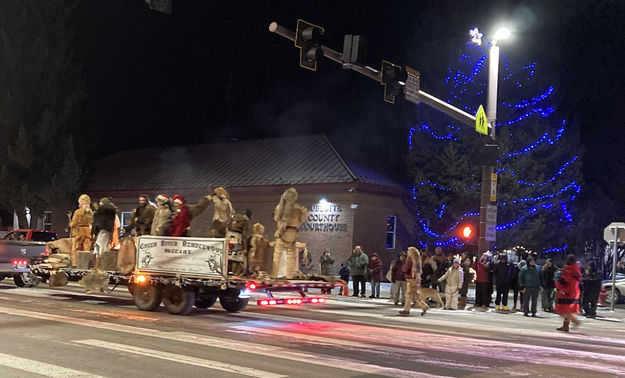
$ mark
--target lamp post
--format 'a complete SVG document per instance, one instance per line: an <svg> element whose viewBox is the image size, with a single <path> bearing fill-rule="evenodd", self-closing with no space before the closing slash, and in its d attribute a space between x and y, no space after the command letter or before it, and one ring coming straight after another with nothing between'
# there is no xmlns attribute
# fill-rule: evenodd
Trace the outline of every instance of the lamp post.
<svg viewBox="0 0 625 378"><path fill-rule="evenodd" d="M495 141L495 126L497 110L498 69L499 67L499 50L498 41L510 37L511 33L507 28L499 28L493 37L489 51L489 67L488 80L487 103L487 121L490 126L489 136ZM489 250L489 243L486 239L487 221L487 209L489 204L491 204L491 193L496 192L496 188L491 189L491 185L496 185L496 181L493 182L492 177L494 170L494 166L482 166L482 181L480 201L480 220L478 244L478 251L480 254ZM473 43L481 44L482 35L477 28L470 31Z"/></svg>

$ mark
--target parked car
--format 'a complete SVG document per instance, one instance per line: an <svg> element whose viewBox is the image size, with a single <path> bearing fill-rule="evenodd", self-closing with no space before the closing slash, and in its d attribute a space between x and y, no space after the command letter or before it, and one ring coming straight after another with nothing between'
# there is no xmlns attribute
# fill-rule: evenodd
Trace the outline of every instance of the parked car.
<svg viewBox="0 0 625 378"><path fill-rule="evenodd" d="M48 231L44 231L36 229L17 229L8 232L2 239L5 240L28 241L34 241L47 242L57 240L57 234L53 232Z"/></svg>
<svg viewBox="0 0 625 378"><path fill-rule="evenodd" d="M625 275L621 273L617 273L615 283L614 303L622 303L625 299ZM612 303L612 279L604 280L603 279L602 283L607 293L606 301L608 304Z"/></svg>

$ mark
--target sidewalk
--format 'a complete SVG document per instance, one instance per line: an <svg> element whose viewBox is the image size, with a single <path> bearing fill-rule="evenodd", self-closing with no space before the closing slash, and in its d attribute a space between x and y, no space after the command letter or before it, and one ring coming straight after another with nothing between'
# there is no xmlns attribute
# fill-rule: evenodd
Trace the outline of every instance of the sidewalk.
<svg viewBox="0 0 625 378"><path fill-rule="evenodd" d="M379 305L393 305L390 297L390 293L392 285L391 283L381 283L380 292L380 298L368 298L371 294L371 285L367 281L366 290L366 297L352 297L352 283L350 280L349 287L349 296L338 295L335 289L331 295L332 299L334 299L345 302L356 303L363 303ZM610 311L610 306L601 307L597 306L597 319L604 318L606 320L621 321L625 321L625 309L619 308L615 308L614 312ZM467 295L467 308L469 308L475 303L475 289L474 285L470 285ZM494 293L493 295L493 302L491 305L490 311L494 311ZM509 303L511 303L513 299L512 291L509 296ZM539 312L542 312L540 305L538 307ZM441 297L444 298L444 296L441 292Z"/></svg>

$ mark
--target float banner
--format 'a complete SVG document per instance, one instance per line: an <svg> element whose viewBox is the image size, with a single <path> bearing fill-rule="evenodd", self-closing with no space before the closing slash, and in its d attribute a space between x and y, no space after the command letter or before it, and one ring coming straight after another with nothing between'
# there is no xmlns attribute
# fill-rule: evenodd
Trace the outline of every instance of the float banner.
<svg viewBox="0 0 625 378"><path fill-rule="evenodd" d="M227 267L227 259L226 238L191 238L159 236L139 236L136 261L136 270L151 273L159 273L178 274L201 277L224 277L224 267Z"/></svg>

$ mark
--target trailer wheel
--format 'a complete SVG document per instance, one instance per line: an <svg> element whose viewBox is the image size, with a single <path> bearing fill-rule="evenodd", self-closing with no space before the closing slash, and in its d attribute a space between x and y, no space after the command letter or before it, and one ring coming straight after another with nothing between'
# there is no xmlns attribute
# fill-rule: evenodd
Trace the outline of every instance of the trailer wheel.
<svg viewBox="0 0 625 378"><path fill-rule="evenodd" d="M166 309L170 314L183 315L190 313L195 303L195 291L186 290L181 287L173 285L167 285L163 291L163 303Z"/></svg>
<svg viewBox="0 0 625 378"><path fill-rule="evenodd" d="M40 283L40 279L31 273L21 273L15 276L14 277L14 282L16 286L21 287L35 287Z"/></svg>
<svg viewBox="0 0 625 378"><path fill-rule="evenodd" d="M207 309L211 307L216 303L217 297L218 296L210 295L206 295L200 297L195 300L195 307L199 309Z"/></svg>
<svg viewBox="0 0 625 378"><path fill-rule="evenodd" d="M248 305L249 298L241 298L237 295L238 296L220 296L219 298L221 306L228 312L237 312L242 310Z"/></svg>
<svg viewBox="0 0 625 378"><path fill-rule="evenodd" d="M162 296L162 292L160 288L156 286L152 285L137 285L134 289L133 297L134 297L135 304L140 310L147 311L153 311L157 310L161 302Z"/></svg>
<svg viewBox="0 0 625 378"><path fill-rule="evenodd" d="M127 288L128 290L131 295L134 295L135 289L135 285L133 283L129 282L128 281Z"/></svg>

